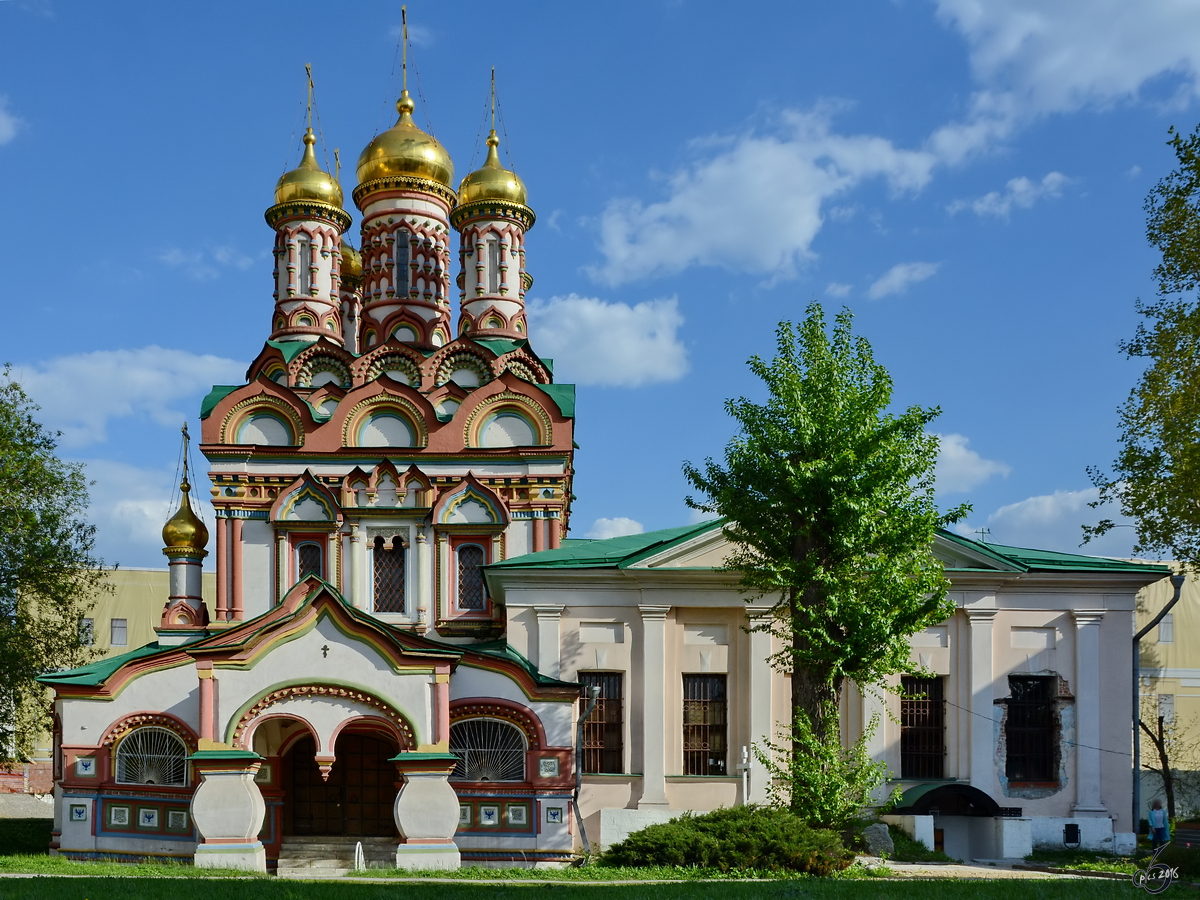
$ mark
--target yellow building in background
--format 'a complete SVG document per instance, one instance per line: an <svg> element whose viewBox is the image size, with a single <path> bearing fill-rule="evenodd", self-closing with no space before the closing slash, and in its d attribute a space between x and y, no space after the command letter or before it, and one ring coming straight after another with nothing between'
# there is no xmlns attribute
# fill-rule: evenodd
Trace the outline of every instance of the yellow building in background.
<svg viewBox="0 0 1200 900"><path fill-rule="evenodd" d="M1200 579L1190 574L1182 587L1180 599L1159 625L1142 638L1140 645L1140 702L1142 719L1151 729L1156 729L1158 716L1162 716L1172 768L1179 771L1182 780L1176 787L1176 810L1178 819L1200 816ZM1141 737L1142 787L1141 796L1143 819L1153 799L1166 799L1160 775L1145 769L1147 765L1159 768L1158 754L1153 742L1142 732ZM1169 579L1162 579L1138 592L1137 630L1144 628L1171 599L1174 591Z"/></svg>

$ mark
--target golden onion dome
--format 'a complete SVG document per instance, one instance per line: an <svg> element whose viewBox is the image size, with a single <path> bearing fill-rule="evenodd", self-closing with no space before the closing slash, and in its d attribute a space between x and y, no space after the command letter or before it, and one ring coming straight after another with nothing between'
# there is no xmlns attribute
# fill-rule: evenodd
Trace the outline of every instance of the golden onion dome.
<svg viewBox="0 0 1200 900"><path fill-rule="evenodd" d="M527 192L523 181L513 172L503 167L500 162L497 149L499 141L494 128L487 139L488 152L486 160L480 168L466 176L461 182L458 193L460 205L479 200L502 200L523 205L527 205Z"/></svg>
<svg viewBox="0 0 1200 900"><path fill-rule="evenodd" d="M415 104L406 88L396 104L400 116L395 126L374 138L361 153L357 165L357 177L360 185L381 178L406 175L429 179L450 188L453 177L453 164L447 151L436 139L415 125L412 116Z"/></svg>
<svg viewBox="0 0 1200 900"><path fill-rule="evenodd" d="M209 536L208 530L203 521L196 515L191 506L189 496L190 486L185 477L181 484L182 500L179 508L162 529L162 535L166 551L177 550L188 550L201 551L205 549Z"/></svg>
<svg viewBox="0 0 1200 900"><path fill-rule="evenodd" d="M361 278L362 272L362 261L361 254L343 237L341 244L341 254L342 258L341 273L342 278Z"/></svg>
<svg viewBox="0 0 1200 900"><path fill-rule="evenodd" d="M286 173L279 179L275 191L275 205L298 201L318 201L341 208L343 203L343 192L337 180L319 167L315 157L314 148L316 140L312 128L308 128L303 139L305 147L301 161L297 168Z"/></svg>

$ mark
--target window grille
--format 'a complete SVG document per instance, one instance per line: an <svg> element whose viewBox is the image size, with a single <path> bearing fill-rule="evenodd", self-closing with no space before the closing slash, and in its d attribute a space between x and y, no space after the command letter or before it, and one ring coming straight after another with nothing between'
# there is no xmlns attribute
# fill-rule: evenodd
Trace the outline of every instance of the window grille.
<svg viewBox="0 0 1200 900"><path fill-rule="evenodd" d="M477 782L522 782L526 780L525 773L526 742L523 733L511 724L499 719L477 718L451 723L449 749L459 760L450 778L454 780Z"/></svg>
<svg viewBox="0 0 1200 900"><path fill-rule="evenodd" d="M121 741L116 753L116 779L118 783L181 786L186 784L187 768L187 748L181 739L167 729L155 727L144 727L133 731Z"/></svg>
<svg viewBox="0 0 1200 900"><path fill-rule="evenodd" d="M1056 731L1055 714L1053 704L1056 679L1051 676L1009 676L1011 696L1007 701L1006 744L1006 773L1010 782L1052 782L1057 780L1055 755Z"/></svg>
<svg viewBox="0 0 1200 900"><path fill-rule="evenodd" d="M374 611L381 613L402 613L406 612L405 589L405 550L398 539L394 539L392 548L387 548L383 537L377 537L374 544L373 557L374 585Z"/></svg>
<svg viewBox="0 0 1200 900"><path fill-rule="evenodd" d="M583 732L583 771L587 773L620 773L624 772L622 706L623 696L623 673L591 672L578 674L580 681L587 689L597 685L600 689L599 698L592 714L585 720ZM584 698L590 698L590 691L585 691Z"/></svg>
<svg viewBox="0 0 1200 900"><path fill-rule="evenodd" d="M128 642L127 618L112 618L110 621L110 646L126 646Z"/></svg>
<svg viewBox="0 0 1200 900"><path fill-rule="evenodd" d="M410 251L409 236L406 231L401 230L396 233L395 240L395 258L394 277L397 296L404 297L410 296Z"/></svg>
<svg viewBox="0 0 1200 900"><path fill-rule="evenodd" d="M311 575L323 578L323 552L319 544L309 542L301 544L297 547L297 581L302 581Z"/></svg>
<svg viewBox="0 0 1200 900"><path fill-rule="evenodd" d="M683 727L684 773L688 775L726 775L726 675L684 675Z"/></svg>
<svg viewBox="0 0 1200 900"><path fill-rule="evenodd" d="M458 605L459 610L478 611L485 611L485 592L481 567L485 562L483 548L477 545L467 544L459 547L457 551L458 585L457 583Z"/></svg>
<svg viewBox="0 0 1200 900"><path fill-rule="evenodd" d="M944 777L945 735L944 692L942 677L926 678L902 676L901 720L901 778L940 779Z"/></svg>
<svg viewBox="0 0 1200 900"><path fill-rule="evenodd" d="M487 242L487 255L488 289L489 293L498 293L500 285L500 246L498 240L492 239Z"/></svg>
<svg viewBox="0 0 1200 900"><path fill-rule="evenodd" d="M299 293L303 295L311 295L312 287L311 267L312 263L312 244L308 239L303 237L298 240L298 251L299 261L298 265L299 287Z"/></svg>

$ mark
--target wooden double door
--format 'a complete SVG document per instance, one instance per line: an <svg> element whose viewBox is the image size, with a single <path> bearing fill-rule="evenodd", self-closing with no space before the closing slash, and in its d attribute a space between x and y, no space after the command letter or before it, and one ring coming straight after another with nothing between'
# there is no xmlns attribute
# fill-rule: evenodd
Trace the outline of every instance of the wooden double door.
<svg viewBox="0 0 1200 900"><path fill-rule="evenodd" d="M315 758L315 741L310 737L298 741L289 752L284 763L285 810L284 823L285 833L300 836L371 836L390 837L396 834L393 812L397 776L395 766L389 759L397 752L389 743L367 735L343 734L337 739L336 756L328 780L323 780Z"/></svg>

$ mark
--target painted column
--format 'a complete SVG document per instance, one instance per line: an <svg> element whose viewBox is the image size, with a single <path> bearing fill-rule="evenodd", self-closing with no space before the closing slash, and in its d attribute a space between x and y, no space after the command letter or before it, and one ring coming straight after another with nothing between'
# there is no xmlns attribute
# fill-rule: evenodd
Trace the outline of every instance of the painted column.
<svg viewBox="0 0 1200 900"><path fill-rule="evenodd" d="M538 511L534 511L534 514L530 521L532 532L532 546L533 552L538 552L545 549L545 539L544 522L538 515Z"/></svg>
<svg viewBox="0 0 1200 900"><path fill-rule="evenodd" d="M561 616L564 606L537 606L535 610L537 621L538 670L542 674L555 679L560 678L561 664L561 649L560 626Z"/></svg>
<svg viewBox="0 0 1200 900"><path fill-rule="evenodd" d="M772 686L773 674L770 663L771 647L771 634L763 631L752 631L749 635L749 741L763 746L776 740L777 735L773 733L772 700ZM745 802L752 803L768 803L767 789L769 784L769 774L751 755L749 789ZM770 617L757 610L750 610L750 627L755 628L769 624ZM740 748L734 747L734 755L740 755Z"/></svg>
<svg viewBox="0 0 1200 900"><path fill-rule="evenodd" d="M197 660L195 664L199 681L199 736L201 740L215 741L215 716L213 664L211 660Z"/></svg>
<svg viewBox="0 0 1200 900"><path fill-rule="evenodd" d="M242 566L243 548L243 520L239 517L234 517L232 521L232 531L231 601L232 606L230 619L240 622L243 618L243 570Z"/></svg>
<svg viewBox="0 0 1200 900"><path fill-rule="evenodd" d="M449 672L440 672L435 675L434 693L435 709L435 742L442 751L446 751L449 745L450 731L450 697L449 684L450 676Z"/></svg>
<svg viewBox="0 0 1200 900"><path fill-rule="evenodd" d="M229 539L230 519L222 517L216 520L217 556L216 614L216 621L222 622L228 620L230 567L229 563Z"/></svg>
<svg viewBox="0 0 1200 900"><path fill-rule="evenodd" d="M435 619L448 618L451 606L450 590L448 537L444 534L436 534L437 545L438 581L440 604L434 613Z"/></svg>
<svg viewBox="0 0 1200 900"><path fill-rule="evenodd" d="M997 611L993 609L968 609L964 610L970 624L970 675L971 709L969 730L970 734L970 784L991 796L996 788L995 762L993 665L993 622Z"/></svg>
<svg viewBox="0 0 1200 900"><path fill-rule="evenodd" d="M550 533L550 549L558 549L561 542L561 521L559 513L555 512L549 521Z"/></svg>
<svg viewBox="0 0 1200 900"><path fill-rule="evenodd" d="M1076 800L1073 811L1075 815L1107 816L1108 812L1102 800L1100 788L1101 771L1100 682L1100 626L1106 610L1071 610L1076 628L1075 674L1076 738L1075 754L1076 770L1075 776Z"/></svg>
<svg viewBox="0 0 1200 900"><path fill-rule="evenodd" d="M459 823L459 798L447 781L459 758L449 753L415 753L409 752L392 758L400 777L394 808L395 824L401 836L396 855L396 867L403 869L432 869L457 870L461 863L459 850L453 839Z"/></svg>
<svg viewBox="0 0 1200 900"><path fill-rule="evenodd" d="M276 580L277 584L276 597L276 604L281 603L287 590L290 585L287 570L287 533L279 529L276 533Z"/></svg>
<svg viewBox="0 0 1200 900"><path fill-rule="evenodd" d="M345 590L351 606L361 608L360 596L358 584L358 575L360 567L360 561L358 557L360 539L358 523L350 523L348 539L349 548L346 569Z"/></svg>
<svg viewBox="0 0 1200 900"><path fill-rule="evenodd" d="M426 624L429 620L429 609L431 604L430 589L432 584L431 573L431 561L426 531L423 526L417 533L416 553L417 575L417 619L419 623Z"/></svg>
<svg viewBox="0 0 1200 900"><path fill-rule="evenodd" d="M258 839L265 812L265 804L254 778L262 762L262 757L251 751L228 749L197 751L189 758L201 780L193 795L191 806L192 821L201 839L194 856L194 865L199 868L230 868L266 872L266 850Z"/></svg>
<svg viewBox="0 0 1200 900"><path fill-rule="evenodd" d="M639 809L669 809L665 788L666 767L665 730L673 720L666 715L666 618L670 607L640 606L643 639L642 650L643 684L642 708L643 752L642 769L643 777L643 792L638 804Z"/></svg>

